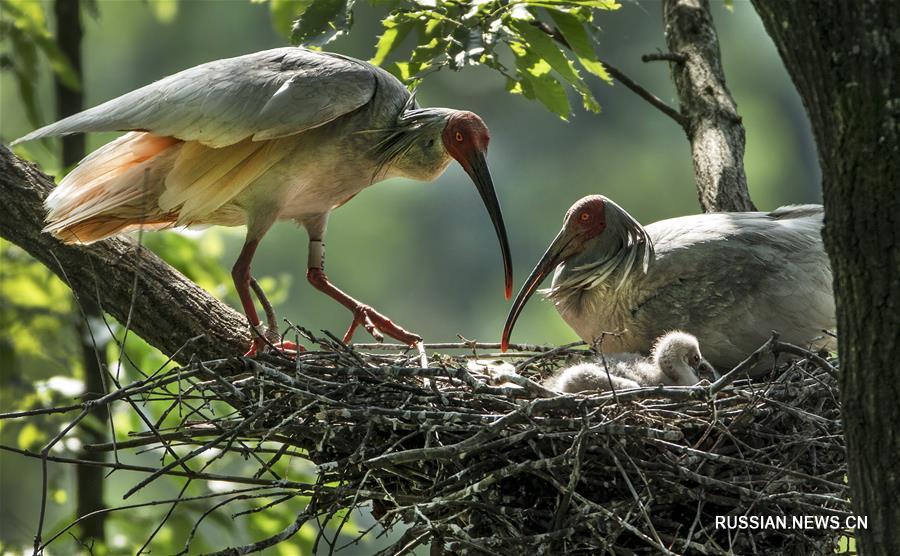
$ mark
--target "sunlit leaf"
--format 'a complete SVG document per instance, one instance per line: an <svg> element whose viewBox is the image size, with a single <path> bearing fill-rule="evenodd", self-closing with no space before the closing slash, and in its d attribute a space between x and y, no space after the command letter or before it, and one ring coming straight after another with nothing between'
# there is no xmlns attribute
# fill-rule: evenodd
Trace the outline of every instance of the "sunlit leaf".
<svg viewBox="0 0 900 556"><path fill-rule="evenodd" d="M622 6L615 0L524 0L524 3L530 5L560 7L571 7L569 6L592 8L608 10L617 10Z"/></svg>
<svg viewBox="0 0 900 556"><path fill-rule="evenodd" d="M593 45L581 19L574 15L556 10L548 10L549 14L581 65L589 72L599 77L608 83L612 83L612 79L601 62L597 58Z"/></svg>
<svg viewBox="0 0 900 556"><path fill-rule="evenodd" d="M520 33L533 53L545 61L566 80L573 84L581 83L581 78L574 69L571 62L548 35L530 23L522 21L514 21L512 27Z"/></svg>
<svg viewBox="0 0 900 556"><path fill-rule="evenodd" d="M426 63L432 60L442 53L446 51L447 43L435 38L425 44L421 45L414 49L410 58L410 62L419 64Z"/></svg>
<svg viewBox="0 0 900 556"><path fill-rule="evenodd" d="M551 66L544 60L540 58L523 43L511 43L511 48L516 57L516 65L521 81L522 91L526 98L535 98L563 119L568 119L571 109L565 88L551 73Z"/></svg>
<svg viewBox="0 0 900 556"><path fill-rule="evenodd" d="M370 61L374 65L382 65L389 55L395 50L414 27L413 22L407 22L391 23L389 27L386 19L384 34L380 36L376 46L376 52L374 56Z"/></svg>
<svg viewBox="0 0 900 556"><path fill-rule="evenodd" d="M270 14L273 25L276 31L287 39L291 39L291 34L293 23L313 2L313 0L270 0Z"/></svg>
<svg viewBox="0 0 900 556"><path fill-rule="evenodd" d="M356 0L314 0L292 25L291 40L294 44L301 44L320 47L329 43L350 30L353 20L353 6Z"/></svg>

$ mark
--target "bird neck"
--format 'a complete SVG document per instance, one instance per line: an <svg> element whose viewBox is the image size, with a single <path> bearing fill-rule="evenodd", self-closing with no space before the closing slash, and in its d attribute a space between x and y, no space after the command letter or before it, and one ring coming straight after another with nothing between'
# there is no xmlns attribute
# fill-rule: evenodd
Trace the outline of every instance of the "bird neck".
<svg viewBox="0 0 900 556"><path fill-rule="evenodd" d="M387 128L373 130L371 153L377 165L375 182L392 177L404 177L425 181L433 181L445 170L451 159L441 140L441 135L453 110L441 108L417 108L412 97Z"/></svg>
<svg viewBox="0 0 900 556"><path fill-rule="evenodd" d="M620 306L624 310L630 311L631 293L637 290L641 279L645 274L641 257L644 247L636 243L620 243L607 251L610 255L597 257L596 253L604 251L599 249L576 256L557 267L550 289L541 291L558 306L569 307L574 310L594 312L598 309L597 304ZM648 271L653 262L651 258L647 263Z"/></svg>

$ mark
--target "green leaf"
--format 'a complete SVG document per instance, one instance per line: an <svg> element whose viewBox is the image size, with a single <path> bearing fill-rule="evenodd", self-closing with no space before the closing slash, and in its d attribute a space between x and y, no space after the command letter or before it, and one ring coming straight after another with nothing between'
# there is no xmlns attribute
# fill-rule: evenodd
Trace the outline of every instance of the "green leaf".
<svg viewBox="0 0 900 556"><path fill-rule="evenodd" d="M547 62L555 71L572 84L577 84L583 81L574 69L570 61L556 45L551 37L530 23L519 20L513 20L511 25L521 36L536 55Z"/></svg>
<svg viewBox="0 0 900 556"><path fill-rule="evenodd" d="M585 22L578 17L569 13L562 12L554 9L547 10L555 24L582 66L589 72L599 77L608 83L612 84L612 79L603 65L598 59L590 38L584 27Z"/></svg>
<svg viewBox="0 0 900 556"><path fill-rule="evenodd" d="M383 23L385 27L384 33L380 36L376 46L376 53L370 62L375 65L381 66L387 58L400 44L409 33L414 26L413 22L406 21L397 23L390 18L386 18Z"/></svg>
<svg viewBox="0 0 900 556"><path fill-rule="evenodd" d="M571 108L565 88L556 78L549 75L531 79L532 84L535 97L550 110L560 116L561 119L567 120L571 112Z"/></svg>
<svg viewBox="0 0 900 556"><path fill-rule="evenodd" d="M533 25L523 21L513 21L512 25L526 41L529 50L547 64L575 88L582 98L585 109L594 112L598 112L600 108L592 93L575 68L573 63L558 47L550 36ZM541 82L555 89L556 84L546 83L546 79ZM536 87L535 94L540 98Z"/></svg>
<svg viewBox="0 0 900 556"><path fill-rule="evenodd" d="M571 7L582 7L609 10L617 10L622 6L615 0L525 0L526 4L533 6L558 7L564 8Z"/></svg>
<svg viewBox="0 0 900 556"><path fill-rule="evenodd" d="M324 46L349 31L353 22L353 6L356 0L314 0L292 25L291 39L292 43L318 47Z"/></svg>
<svg viewBox="0 0 900 556"><path fill-rule="evenodd" d="M535 98L566 121L570 115L571 109L565 88L551 73L551 67L549 63L539 57L528 48L526 44L519 42L512 42L510 47L516 57L516 65L523 96L527 98Z"/></svg>
<svg viewBox="0 0 900 556"><path fill-rule="evenodd" d="M428 43L419 46L414 49L410 57L410 62L421 64L428 64L438 56L446 51L447 43L436 38L432 38Z"/></svg>
<svg viewBox="0 0 900 556"><path fill-rule="evenodd" d="M276 31L290 41L293 22L302 15L313 2L313 0L270 0L270 15L273 27Z"/></svg>

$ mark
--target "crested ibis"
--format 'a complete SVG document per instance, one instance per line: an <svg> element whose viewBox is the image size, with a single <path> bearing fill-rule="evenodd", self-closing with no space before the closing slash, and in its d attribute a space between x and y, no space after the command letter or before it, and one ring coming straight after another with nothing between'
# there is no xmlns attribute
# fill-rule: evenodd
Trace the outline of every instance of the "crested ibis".
<svg viewBox="0 0 900 556"><path fill-rule="evenodd" d="M564 216L563 227L523 285L511 307L501 338L505 349L517 317L542 280L555 269L551 288L545 292L565 321L583 339L591 344L604 336L603 345L615 351L647 353L655 338L669 330L683 330L701 339L707 360L716 367L731 368L762 344L775 329L786 342L834 350L836 342L822 330L834 328L836 319L830 268L820 234L824 215L820 205L785 206L770 212L709 213L663 220L644 227L621 207L601 194L579 199Z"/></svg>
<svg viewBox="0 0 900 556"><path fill-rule="evenodd" d="M586 391L607 391L613 389L637 388L643 386L670 385L689 386L699 382L699 372L715 373L712 367L704 360L696 336L679 331L674 331L666 334L658 339L652 351L652 357L647 358L631 353L605 355L605 363L583 363L566 369L550 379L547 385L552 390L571 393Z"/></svg>
<svg viewBox="0 0 900 556"><path fill-rule="evenodd" d="M399 80L372 64L341 55L289 46L206 63L175 74L37 130L15 142L93 131L129 131L84 159L47 198L47 231L67 243L88 243L131 230L200 225L247 226L246 240L231 273L250 326L261 325L250 292L251 262L260 240L277 219L292 219L305 228L309 236L307 280L352 312L352 322L343 338L349 342L359 324L380 340L383 333L410 345L421 339L334 286L324 273L324 239L329 213L370 185L395 176L430 181L440 176L454 158L472 179L491 218L499 240L505 274L506 298L511 296L512 274L507 237L499 204L486 161L489 133L482 119L472 112L441 108L421 108ZM264 345L258 337L251 348L251 353Z"/></svg>

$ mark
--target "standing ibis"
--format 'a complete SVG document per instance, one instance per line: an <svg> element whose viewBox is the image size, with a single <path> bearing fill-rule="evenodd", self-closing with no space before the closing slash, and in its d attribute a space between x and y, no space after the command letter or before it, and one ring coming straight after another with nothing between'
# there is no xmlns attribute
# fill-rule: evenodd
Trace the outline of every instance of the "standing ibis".
<svg viewBox="0 0 900 556"><path fill-rule="evenodd" d="M250 325L260 325L250 292L251 261L261 239L277 219L291 219L306 228L309 238L307 277L311 284L346 307L354 315L343 340L349 341L360 324L379 340L383 333L410 345L421 339L334 286L324 273L324 237L329 213L372 184L395 176L430 181L441 175L453 158L458 161L474 182L499 238L505 273L506 298L511 296L512 274L507 237L500 208L486 162L489 134L483 120L471 112L442 108L420 108L399 79L368 63L341 55L291 46L210 62L183 71L32 132L17 141L92 131L129 131L84 159L47 198L47 231L67 243L88 243L131 230L200 225L247 226L246 240L231 273ZM250 352L264 345L258 336Z"/></svg>
<svg viewBox="0 0 900 556"><path fill-rule="evenodd" d="M835 339L823 335L823 329L834 329L836 319L830 268L820 236L823 214L821 205L785 206L770 212L714 213L667 219L644 227L616 203L599 194L579 199L566 213L563 226L522 287L511 308L502 334L502 347L507 347L512 328L528 299L546 276L555 270L551 288L545 292L565 321L587 342L592 343L603 337L603 346L613 351L647 353L655 338L670 330L682 330L700 338L708 361L718 368L731 368L757 348L776 330L786 342L835 349Z"/></svg>
<svg viewBox="0 0 900 556"><path fill-rule="evenodd" d="M712 367L703 359L697 338L692 335L679 331L674 331L666 334L658 339L652 350L652 357L646 358L636 354L612 354L607 356L599 363L583 363L566 369L550 379L548 388L561 392L605 391L648 386L667 385L690 386L699 382L699 372L714 374Z"/></svg>

